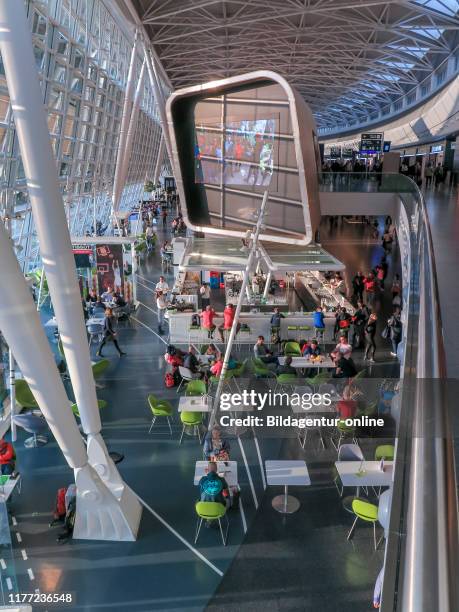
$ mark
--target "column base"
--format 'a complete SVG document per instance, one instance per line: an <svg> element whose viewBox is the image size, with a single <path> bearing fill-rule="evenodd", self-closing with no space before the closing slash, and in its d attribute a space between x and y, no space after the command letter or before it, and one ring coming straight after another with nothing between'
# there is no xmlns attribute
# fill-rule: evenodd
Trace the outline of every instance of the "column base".
<svg viewBox="0 0 459 612"><path fill-rule="evenodd" d="M77 487L76 514L73 535L74 539L117 541L136 541L142 512L141 504L130 489L125 486L118 499L99 477L96 471L89 464L83 467L75 469L75 480Z"/></svg>

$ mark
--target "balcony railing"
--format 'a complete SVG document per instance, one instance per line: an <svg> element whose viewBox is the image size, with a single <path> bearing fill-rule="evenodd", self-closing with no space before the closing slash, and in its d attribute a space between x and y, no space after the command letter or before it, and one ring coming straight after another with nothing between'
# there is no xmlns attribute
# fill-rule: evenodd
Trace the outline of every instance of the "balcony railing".
<svg viewBox="0 0 459 612"><path fill-rule="evenodd" d="M409 286L404 305L406 317L403 360L401 366L402 387L397 438L397 447L392 496L390 525L387 535L381 611L387 612L452 612L459 609L458 579L459 567L457 484L450 417L448 410L448 388L433 244L428 217L422 193L410 178L400 174L326 173L320 176L321 191L368 193L368 214L371 214L371 193L393 192L399 201L400 218L396 221L399 231L404 230L408 248L404 282Z"/></svg>

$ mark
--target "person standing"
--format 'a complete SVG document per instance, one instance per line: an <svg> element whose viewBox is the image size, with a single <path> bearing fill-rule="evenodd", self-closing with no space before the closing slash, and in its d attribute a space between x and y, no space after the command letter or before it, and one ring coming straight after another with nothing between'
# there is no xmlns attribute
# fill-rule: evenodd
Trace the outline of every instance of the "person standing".
<svg viewBox="0 0 459 612"><path fill-rule="evenodd" d="M429 162L425 170L425 184L426 188L428 188L432 185L433 173L432 163L430 162Z"/></svg>
<svg viewBox="0 0 459 612"><path fill-rule="evenodd" d="M361 271L358 271L354 277L352 281L353 290L353 294L357 301L363 301L364 281L364 277Z"/></svg>
<svg viewBox="0 0 459 612"><path fill-rule="evenodd" d="M392 347L391 355L395 357L397 356L397 349L400 342L402 338L402 332L401 311L399 307L396 307L392 315L387 322L387 324L390 329L390 336Z"/></svg>
<svg viewBox="0 0 459 612"><path fill-rule="evenodd" d="M375 340L377 321L377 317L376 313L372 313L369 318L365 326L365 348L364 359L374 363L375 359L374 360L376 348Z"/></svg>
<svg viewBox="0 0 459 612"><path fill-rule="evenodd" d="M157 292L160 291L164 294L166 294L169 290L169 286L163 275L162 274L159 278L159 282L156 284L155 288Z"/></svg>
<svg viewBox="0 0 459 612"><path fill-rule="evenodd" d="M202 310L205 310L209 305L210 307L210 298L211 296L210 287L207 283L203 282L201 286L199 291L201 296L201 306Z"/></svg>
<svg viewBox="0 0 459 612"><path fill-rule="evenodd" d="M364 341L364 332L365 326L369 318L370 314L369 310L362 301L359 301L357 309L354 314L352 318L352 332L353 330L351 345L355 348L362 348Z"/></svg>
<svg viewBox="0 0 459 612"><path fill-rule="evenodd" d="M117 340L117 334L114 328L114 320L113 311L110 307L105 310L104 327L104 336L102 341L96 353L98 357L103 357L102 353L102 349L105 345L107 341L113 342L120 356L127 354L121 350Z"/></svg>
<svg viewBox="0 0 459 612"><path fill-rule="evenodd" d="M165 317L167 306L166 294L159 290L156 294L156 302L158 317L158 331L160 335L163 335L164 333L163 327L165 322Z"/></svg>
<svg viewBox="0 0 459 612"><path fill-rule="evenodd" d="M376 287L376 281L372 272L364 279L364 286L366 294L366 300L367 304L370 308L373 306Z"/></svg>

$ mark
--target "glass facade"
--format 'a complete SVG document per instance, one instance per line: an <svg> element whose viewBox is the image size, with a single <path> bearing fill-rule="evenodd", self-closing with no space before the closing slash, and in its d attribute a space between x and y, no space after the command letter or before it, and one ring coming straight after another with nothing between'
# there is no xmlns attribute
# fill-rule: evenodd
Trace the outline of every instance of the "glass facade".
<svg viewBox="0 0 459 612"><path fill-rule="evenodd" d="M69 225L72 235L84 235L98 219L105 226L109 222L112 191L125 91L134 35L107 8L108 4L100 0L30 0L26 3L33 39L34 51L48 113L48 124ZM28 199L27 188L15 131L3 66L0 61L0 179L2 191L0 206L11 219L12 232L18 258L24 270L36 267L40 256ZM145 78L127 180L121 199L121 208L126 208L142 197L144 180L152 178L159 149L161 134L158 110L149 79ZM143 60L140 45L135 63L135 83L138 78ZM164 93L168 93L165 84L161 83Z"/></svg>

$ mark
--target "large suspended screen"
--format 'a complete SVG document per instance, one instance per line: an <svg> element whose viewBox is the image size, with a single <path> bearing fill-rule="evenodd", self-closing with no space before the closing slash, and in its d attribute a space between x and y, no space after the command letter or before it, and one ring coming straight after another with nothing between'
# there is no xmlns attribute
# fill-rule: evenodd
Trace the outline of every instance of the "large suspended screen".
<svg viewBox="0 0 459 612"><path fill-rule="evenodd" d="M269 188L274 174L274 151L276 143L276 129L280 120L273 118L249 119L225 121L223 128L218 124L211 124L202 122L196 126L195 167L195 180L199 183L217 185L236 185Z"/></svg>
<svg viewBox="0 0 459 612"><path fill-rule="evenodd" d="M205 195L207 219L201 225L241 231L251 228L261 204L264 190L270 191L265 218L265 235L295 237L305 232L304 212L301 197L294 138L289 103L283 89L277 85L268 85L201 99L194 108L194 182L204 190Z"/></svg>

